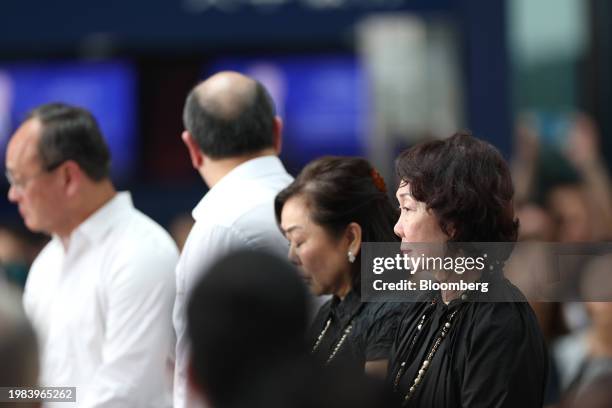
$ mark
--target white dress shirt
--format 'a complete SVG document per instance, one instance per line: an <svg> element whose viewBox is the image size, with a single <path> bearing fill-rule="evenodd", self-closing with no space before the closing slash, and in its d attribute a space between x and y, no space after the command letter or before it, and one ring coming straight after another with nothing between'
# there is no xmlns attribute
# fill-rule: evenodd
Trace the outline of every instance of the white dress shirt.
<svg viewBox="0 0 612 408"><path fill-rule="evenodd" d="M172 375L168 367L173 344L173 335L171 317L175 291L174 271L178 258L178 251L168 232L134 207L128 192L118 194L83 222L71 233L67 251L58 237L53 237L34 262L27 280L24 296L25 310L36 330L41 348L41 385L76 387L76 404L65 403L47 404L47 407L111 408L171 407L171 387Z"/></svg>
<svg viewBox="0 0 612 408"><path fill-rule="evenodd" d="M189 390L187 376L189 360L189 345L187 337L186 311L189 292L197 282L206 268L218 258L240 248L247 248L272 252L283 258L287 256L287 242L280 232L276 223L273 204L275 196L292 181L292 177L287 173L277 156L265 156L247 161L234 169L214 185L195 208L192 214L196 221L188 237L176 269L176 279L177 291L173 319L177 338L174 392L174 408L191 408L205 405Z"/></svg>

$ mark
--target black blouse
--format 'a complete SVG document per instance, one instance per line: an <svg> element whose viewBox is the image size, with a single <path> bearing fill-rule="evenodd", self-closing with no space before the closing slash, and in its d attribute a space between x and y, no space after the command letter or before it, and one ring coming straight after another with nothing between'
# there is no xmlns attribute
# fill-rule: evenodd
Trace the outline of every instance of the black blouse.
<svg viewBox="0 0 612 408"><path fill-rule="evenodd" d="M535 316L530 306L519 290L500 274L489 277L489 293L471 292L445 305L439 292L427 293L424 301L409 309L404 316L393 347L389 371L389 380L407 407L532 408L542 408L548 365L546 347ZM414 384L425 359L440 338L439 345L418 383ZM507 302L486 302L487 297L498 299L507 299ZM444 336L440 334L444 324L448 327ZM414 390L409 399L404 399L414 385Z"/></svg>
<svg viewBox="0 0 612 408"><path fill-rule="evenodd" d="M409 304L401 303L361 302L360 296L352 290L342 301L335 296L321 306L309 330L308 339L314 358L322 364L337 364L350 365L357 369L363 370L366 361L389 359L392 345L403 314Z"/></svg>

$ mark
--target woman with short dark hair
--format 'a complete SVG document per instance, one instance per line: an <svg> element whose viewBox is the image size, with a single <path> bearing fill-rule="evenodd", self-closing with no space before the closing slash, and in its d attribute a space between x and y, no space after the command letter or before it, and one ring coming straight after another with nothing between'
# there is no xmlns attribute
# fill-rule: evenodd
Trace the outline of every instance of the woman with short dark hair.
<svg viewBox="0 0 612 408"><path fill-rule="evenodd" d="M299 269L305 281L314 295L332 295L333 297L321 307L312 324L309 337L311 351L315 358L323 364L339 362L356 365L360 369L385 375L391 346L402 314L406 305L398 303L362 303L360 293L360 272L361 258L360 247L362 242L390 242L397 241L393 228L397 213L387 195L384 181L377 171L364 159L343 157L325 157L314 161L305 167L292 184L278 194L275 201L276 218L282 231L289 241L289 258Z"/></svg>
<svg viewBox="0 0 612 408"><path fill-rule="evenodd" d="M395 340L390 363L389 379L407 407L542 407L547 368L547 356L543 338L533 311L520 291L503 276L502 266L509 253L501 254L483 270L461 275L453 272L436 275L442 283L463 280L488 283L488 292L463 292L447 290L424 292L419 302L406 312ZM513 189L509 169L499 152L490 145L465 133L458 133L448 139L422 143L402 153L397 160L396 169L401 182L396 194L402 211L394 230L401 239L403 248L415 243L441 243L449 251L455 251L465 242L516 242L518 226L513 210Z"/></svg>

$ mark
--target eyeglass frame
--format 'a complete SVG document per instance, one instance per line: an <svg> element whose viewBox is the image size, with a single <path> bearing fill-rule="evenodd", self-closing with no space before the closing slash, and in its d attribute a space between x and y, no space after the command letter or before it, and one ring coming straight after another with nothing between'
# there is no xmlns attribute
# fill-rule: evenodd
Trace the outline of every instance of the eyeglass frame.
<svg viewBox="0 0 612 408"><path fill-rule="evenodd" d="M52 172L58 168L68 160L63 160L54 164L41 169L40 171L31 176L26 177L25 180L17 181L9 169L5 169L5 177L8 182L10 187L21 193L23 193L29 182L41 176Z"/></svg>

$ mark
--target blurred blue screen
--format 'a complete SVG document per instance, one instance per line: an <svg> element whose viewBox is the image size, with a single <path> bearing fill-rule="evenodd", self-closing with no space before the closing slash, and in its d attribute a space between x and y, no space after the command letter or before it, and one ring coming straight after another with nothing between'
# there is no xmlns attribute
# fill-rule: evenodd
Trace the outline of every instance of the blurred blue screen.
<svg viewBox="0 0 612 408"><path fill-rule="evenodd" d="M122 61L104 62L75 62L20 63L0 65L0 146L3 166L7 143L11 135L30 110L42 104L50 102L62 102L86 108L92 112L98 121L112 154L112 173L114 179L128 180L135 168L137 147L136 73L131 65Z"/></svg>
<svg viewBox="0 0 612 408"><path fill-rule="evenodd" d="M232 70L244 73L261 81L270 92L276 104L278 114L284 121L282 158L291 170L298 170L311 160L322 155L364 155L364 141L369 128L368 122L369 100L364 72L356 57L345 55L313 55L311 56L286 56L263 58L223 58L214 62L206 72L207 76L222 70Z"/></svg>

